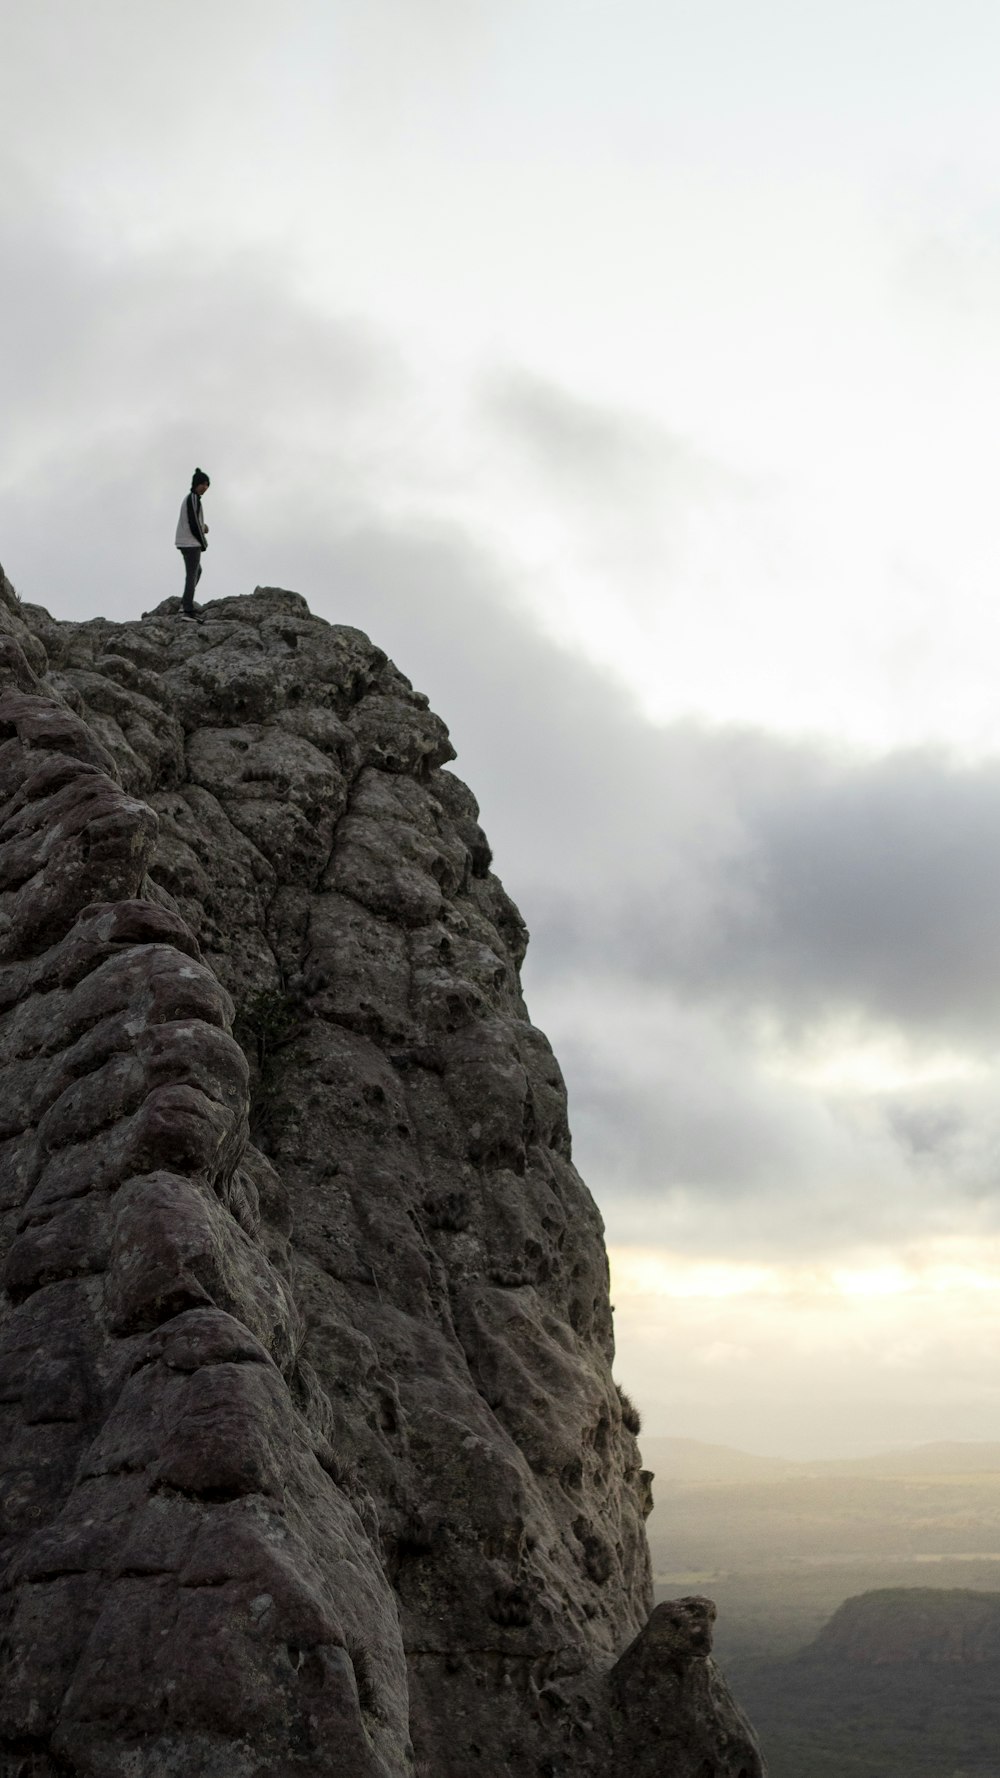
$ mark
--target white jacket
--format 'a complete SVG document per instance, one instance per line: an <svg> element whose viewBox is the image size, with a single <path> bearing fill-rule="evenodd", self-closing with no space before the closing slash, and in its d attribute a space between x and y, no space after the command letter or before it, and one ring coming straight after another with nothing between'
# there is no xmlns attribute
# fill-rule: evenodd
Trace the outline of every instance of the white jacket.
<svg viewBox="0 0 1000 1778"><path fill-rule="evenodd" d="M206 534L208 529L201 516L201 501L193 492L182 501L175 537L175 545L178 549L191 548L204 549L207 545Z"/></svg>

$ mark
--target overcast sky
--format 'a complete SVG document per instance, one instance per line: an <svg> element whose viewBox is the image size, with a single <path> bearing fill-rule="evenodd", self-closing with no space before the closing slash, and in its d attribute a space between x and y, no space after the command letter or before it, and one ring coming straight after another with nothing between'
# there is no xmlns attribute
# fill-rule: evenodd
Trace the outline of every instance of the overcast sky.
<svg viewBox="0 0 1000 1778"><path fill-rule="evenodd" d="M799 1456L943 1437L1000 1439L1000 559L995 432L1000 403L1000 13L992 1L594 0L141 0L0 0L0 559L23 595L63 617L133 616L180 588L172 526L195 461L212 474L204 596L294 586L321 615L368 629L448 720L504 879L533 929L526 991L568 1074L577 1161L604 1211L613 1258L621 1376L653 1430Z"/></svg>

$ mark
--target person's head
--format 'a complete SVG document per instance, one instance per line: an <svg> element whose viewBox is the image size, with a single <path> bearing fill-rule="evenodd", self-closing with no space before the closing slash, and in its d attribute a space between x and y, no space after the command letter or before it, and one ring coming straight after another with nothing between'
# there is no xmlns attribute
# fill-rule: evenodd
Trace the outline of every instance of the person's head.
<svg viewBox="0 0 1000 1778"><path fill-rule="evenodd" d="M200 495L210 486L210 478L202 469L196 468L192 477L191 487L192 491Z"/></svg>

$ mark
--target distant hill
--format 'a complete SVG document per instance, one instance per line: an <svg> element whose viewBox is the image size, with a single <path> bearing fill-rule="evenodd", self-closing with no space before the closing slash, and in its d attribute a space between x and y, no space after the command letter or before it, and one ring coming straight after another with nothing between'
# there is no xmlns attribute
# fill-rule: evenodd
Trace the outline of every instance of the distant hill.
<svg viewBox="0 0 1000 1778"><path fill-rule="evenodd" d="M866 1667L923 1664L938 1666L991 1665L1000 1678L1000 1592L922 1587L881 1589L846 1599L800 1658L814 1663L843 1662Z"/></svg>
<svg viewBox="0 0 1000 1778"><path fill-rule="evenodd" d="M771 1778L1000 1778L1000 1443L939 1442L858 1459L794 1462L693 1440L642 1438L644 1461L656 1474L649 1530L658 1598L699 1591L718 1602L716 1653L737 1697L760 1734Z"/></svg>
<svg viewBox="0 0 1000 1778"><path fill-rule="evenodd" d="M815 1472L894 1477L925 1475L951 1475L1000 1474L1000 1443L992 1442L933 1442L911 1448L899 1448L861 1459L833 1460L824 1463L796 1466Z"/></svg>
<svg viewBox="0 0 1000 1778"><path fill-rule="evenodd" d="M688 1440L646 1439L643 1457L655 1476L648 1529L658 1598L699 1591L716 1600L719 1610L715 1647L723 1663L750 1655L772 1658L802 1651L846 1598L881 1589L922 1587L996 1590L1000 1584L1000 1445L939 1443L845 1462L795 1463Z"/></svg>
<svg viewBox="0 0 1000 1778"><path fill-rule="evenodd" d="M896 1477L946 1475L1000 1474L1000 1442L936 1442L908 1448L896 1448L868 1457L803 1461L762 1456L724 1445L679 1438L645 1436L639 1439L645 1463L662 1481L732 1483L743 1481L789 1480L795 1477L820 1476Z"/></svg>
<svg viewBox="0 0 1000 1778"><path fill-rule="evenodd" d="M729 1671L739 1697L757 1726L772 1778L997 1778L1000 1766L1000 1593L961 1589L880 1589L847 1599L809 1647L791 1659L737 1661Z"/></svg>
<svg viewBox="0 0 1000 1778"><path fill-rule="evenodd" d="M801 1466L789 1460L756 1455L732 1447L678 1438L642 1436L639 1441L644 1463L662 1481L699 1481L726 1482L780 1480L794 1474Z"/></svg>

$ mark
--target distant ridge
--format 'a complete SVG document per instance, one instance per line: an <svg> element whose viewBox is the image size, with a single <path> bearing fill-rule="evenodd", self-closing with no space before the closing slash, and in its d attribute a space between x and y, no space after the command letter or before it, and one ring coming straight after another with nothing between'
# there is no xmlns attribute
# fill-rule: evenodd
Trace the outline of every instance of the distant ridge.
<svg viewBox="0 0 1000 1778"><path fill-rule="evenodd" d="M644 1461L661 1482L674 1481L682 1482L701 1481L727 1482L780 1480L798 1472L802 1466L790 1460L753 1454L729 1446L686 1439L651 1436L639 1439Z"/></svg>
<svg viewBox="0 0 1000 1778"><path fill-rule="evenodd" d="M739 1675L740 1697L760 1727L772 1778L997 1778L1000 1734L1000 1593L966 1589L894 1588L876 1590L846 1599L808 1647L792 1658L743 1662Z"/></svg>
<svg viewBox="0 0 1000 1778"><path fill-rule="evenodd" d="M1000 1593L968 1589L924 1588L877 1589L848 1598L837 1610L799 1660L845 1662L868 1667L925 1664L950 1666L1000 1664Z"/></svg>
<svg viewBox="0 0 1000 1778"><path fill-rule="evenodd" d="M824 1463L796 1465L799 1469L849 1474L896 1476L912 1475L983 1474L1000 1472L1000 1442L953 1441L930 1443L908 1448L897 1448L867 1458L829 1461Z"/></svg>
<svg viewBox="0 0 1000 1778"><path fill-rule="evenodd" d="M907 1448L896 1448L864 1458L797 1460L764 1456L724 1445L686 1439L651 1436L640 1440L644 1461L660 1481L733 1483L788 1479L808 1475L876 1477L896 1477L920 1475L962 1475L1000 1473L1000 1442L940 1441Z"/></svg>

